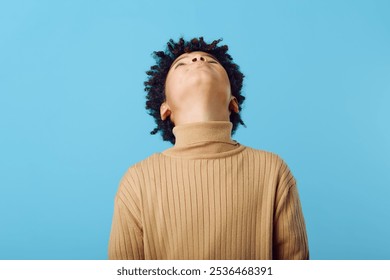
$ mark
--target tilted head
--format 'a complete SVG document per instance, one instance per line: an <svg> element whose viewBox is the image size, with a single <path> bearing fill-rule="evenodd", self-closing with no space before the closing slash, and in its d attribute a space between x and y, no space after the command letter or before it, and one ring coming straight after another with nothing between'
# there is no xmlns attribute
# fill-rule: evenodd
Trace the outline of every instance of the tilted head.
<svg viewBox="0 0 390 280"><path fill-rule="evenodd" d="M164 140L175 144L175 138L172 130L175 125L175 121L174 114L170 114L164 106L169 96L171 106L175 106L175 101L180 100L181 104L190 102L190 99L186 99L183 93L190 86L197 86L197 79L202 79L202 87L217 93L212 102L222 102L233 101L229 106L230 113L229 118L233 125L232 134L235 132L239 124L245 125L240 116L241 106L245 98L241 93L244 75L241 73L238 65L234 63L232 57L227 53L228 49L227 45L217 46L222 40L215 40L209 44L204 41L203 36L186 42L182 37L176 42L171 39L168 43L165 51L157 51L152 54L156 60L156 65L153 65L147 73L148 77L144 84L147 95L146 108L149 114L154 117L157 126L150 134L155 134L160 131ZM196 68L196 75L190 73Z"/></svg>

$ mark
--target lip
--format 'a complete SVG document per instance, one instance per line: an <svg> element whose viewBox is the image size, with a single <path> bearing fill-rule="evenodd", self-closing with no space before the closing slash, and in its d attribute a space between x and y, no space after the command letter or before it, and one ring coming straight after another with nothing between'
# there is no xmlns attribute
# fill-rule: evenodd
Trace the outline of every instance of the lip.
<svg viewBox="0 0 390 280"><path fill-rule="evenodd" d="M210 66L209 63L205 62L195 62L197 63L193 63L194 67L198 67L207 66L209 67Z"/></svg>
<svg viewBox="0 0 390 280"><path fill-rule="evenodd" d="M211 68L210 66L205 64L206 63L201 63L203 64L194 65L188 68L191 72L191 70L196 71L206 71L208 72L212 70L212 66Z"/></svg>

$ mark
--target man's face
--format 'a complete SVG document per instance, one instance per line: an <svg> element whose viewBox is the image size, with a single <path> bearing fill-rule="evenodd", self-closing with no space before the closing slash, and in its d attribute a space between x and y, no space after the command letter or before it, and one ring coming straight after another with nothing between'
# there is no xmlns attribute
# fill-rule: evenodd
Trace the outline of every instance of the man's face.
<svg viewBox="0 0 390 280"><path fill-rule="evenodd" d="M228 75L223 67L216 58L205 52L195 51L196 52L186 53L178 57L172 64L167 76L165 85L166 101L169 105L172 112L189 109L196 102L207 102L212 105L219 106L228 107L231 95L231 90Z"/></svg>

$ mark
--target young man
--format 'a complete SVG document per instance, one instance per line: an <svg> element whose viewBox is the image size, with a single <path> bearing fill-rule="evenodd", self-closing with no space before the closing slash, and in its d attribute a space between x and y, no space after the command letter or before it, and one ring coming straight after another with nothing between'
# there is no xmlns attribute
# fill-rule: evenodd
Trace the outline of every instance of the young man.
<svg viewBox="0 0 390 280"><path fill-rule="evenodd" d="M151 134L161 131L164 140L172 142L174 146L160 153L155 154L129 168L121 181L115 200L114 213L108 251L110 259L308 259L309 255L305 225L294 177L282 159L274 154L242 145L230 138L239 124L244 124L239 114L244 98L241 94L243 75L228 53L228 46L218 46L220 39L208 44L201 37L186 41L182 38L177 42L170 40L166 51L154 52L157 63L147 73L149 77L145 84L147 95L146 107L155 119L157 126Z"/></svg>

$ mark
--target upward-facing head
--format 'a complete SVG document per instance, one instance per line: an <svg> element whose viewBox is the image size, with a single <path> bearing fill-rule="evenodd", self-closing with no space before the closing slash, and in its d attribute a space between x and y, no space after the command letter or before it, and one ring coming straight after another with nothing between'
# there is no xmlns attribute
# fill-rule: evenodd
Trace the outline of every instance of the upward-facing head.
<svg viewBox="0 0 390 280"><path fill-rule="evenodd" d="M153 52L157 63L147 72L148 78L145 84L145 90L147 94L146 108L154 118L157 126L151 133L155 134L161 130L163 139L174 144L175 140L172 130L175 125L190 122L188 117L198 119L204 115L209 115L211 120L229 120L233 123L232 134L240 123L244 125L239 113L241 105L245 98L241 94L242 85L244 76L240 71L238 65L234 63L232 58L227 52L227 45L217 46L222 39L216 40L209 44L204 41L202 36L188 41L181 38L176 42L171 39L167 44L166 50Z"/></svg>

